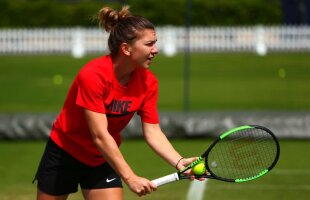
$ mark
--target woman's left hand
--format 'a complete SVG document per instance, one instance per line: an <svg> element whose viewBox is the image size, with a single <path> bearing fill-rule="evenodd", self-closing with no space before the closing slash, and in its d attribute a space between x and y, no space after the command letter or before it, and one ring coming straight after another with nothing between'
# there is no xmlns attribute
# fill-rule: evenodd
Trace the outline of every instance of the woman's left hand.
<svg viewBox="0 0 310 200"><path fill-rule="evenodd" d="M193 162L199 158L197 157L192 157L190 158L185 158L181 159L179 163L178 163L176 167L178 169L176 170L181 170L186 167ZM189 169L183 173L184 175L192 177L190 179L190 180L194 180L195 179L195 175L193 173L191 168ZM204 178L199 178L196 180L203 181L206 179Z"/></svg>

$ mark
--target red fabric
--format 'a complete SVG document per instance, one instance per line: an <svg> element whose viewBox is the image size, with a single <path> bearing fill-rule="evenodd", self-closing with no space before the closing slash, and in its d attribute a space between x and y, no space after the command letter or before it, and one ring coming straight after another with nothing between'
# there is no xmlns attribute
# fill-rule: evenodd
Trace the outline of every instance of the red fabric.
<svg viewBox="0 0 310 200"><path fill-rule="evenodd" d="M119 146L121 143L121 132L125 127L133 116L135 112L140 115L143 122L151 123L155 124L160 122L157 110L158 84L156 77L147 69L137 68L133 73L127 87L120 85L116 79L112 64L111 56L107 55L93 60L84 66L75 79L69 90L67 97L61 112L53 125L51 136L52 140L71 155L82 162L90 166L97 166L105 162L101 154L93 142L84 114L84 108L95 112L106 114L108 121L108 130Z"/></svg>

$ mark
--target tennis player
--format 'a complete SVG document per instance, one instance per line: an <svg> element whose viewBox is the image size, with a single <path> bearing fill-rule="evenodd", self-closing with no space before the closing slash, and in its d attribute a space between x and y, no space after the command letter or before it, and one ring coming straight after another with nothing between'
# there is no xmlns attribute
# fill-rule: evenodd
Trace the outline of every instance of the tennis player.
<svg viewBox="0 0 310 200"><path fill-rule="evenodd" d="M128 6L124 6L120 12L107 7L102 8L98 14L99 23L109 34L108 43L110 54L91 60L82 68L71 85L63 107L53 126L35 178L38 182L37 200L60 200L67 199L68 195L77 191L79 184L84 198L88 200L104 199L118 200L123 199L122 179L134 193L140 196L148 194L156 190L156 186L148 179L138 176L127 163L119 149L122 140L120 133L136 113L141 117L143 133L147 144L161 157L171 165L180 170L196 159L194 158L184 158L175 150L162 131L159 124L159 117L156 105L158 96L158 83L156 77L149 69L153 59L158 52L156 45L157 39L155 29L152 23L145 18L131 14Z"/></svg>

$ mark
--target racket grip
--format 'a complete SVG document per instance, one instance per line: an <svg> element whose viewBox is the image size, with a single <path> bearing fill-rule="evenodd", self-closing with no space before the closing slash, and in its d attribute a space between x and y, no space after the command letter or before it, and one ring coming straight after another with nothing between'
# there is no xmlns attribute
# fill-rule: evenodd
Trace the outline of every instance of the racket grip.
<svg viewBox="0 0 310 200"><path fill-rule="evenodd" d="M159 186L172 182L177 181L179 180L179 176L178 173L172 173L174 174L167 175L157 179L151 181L158 186Z"/></svg>

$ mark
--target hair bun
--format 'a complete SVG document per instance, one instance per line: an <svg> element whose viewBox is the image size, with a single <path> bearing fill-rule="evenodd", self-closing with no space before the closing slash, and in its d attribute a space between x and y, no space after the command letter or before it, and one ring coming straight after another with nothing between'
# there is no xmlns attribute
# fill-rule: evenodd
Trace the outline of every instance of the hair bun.
<svg viewBox="0 0 310 200"><path fill-rule="evenodd" d="M103 7L98 13L98 15L99 25L103 28L108 32L110 32L115 26L118 22L120 20L125 18L129 16L131 16L131 14L129 10L130 7L127 5L125 6L123 6L120 12L118 12L115 10L109 7Z"/></svg>

